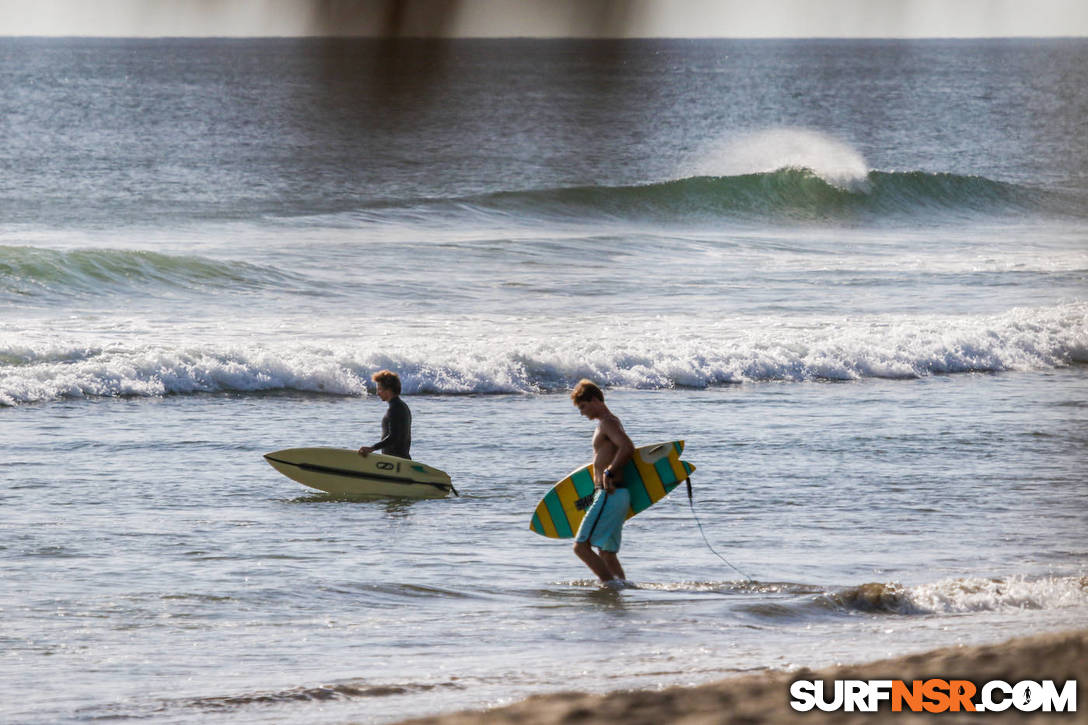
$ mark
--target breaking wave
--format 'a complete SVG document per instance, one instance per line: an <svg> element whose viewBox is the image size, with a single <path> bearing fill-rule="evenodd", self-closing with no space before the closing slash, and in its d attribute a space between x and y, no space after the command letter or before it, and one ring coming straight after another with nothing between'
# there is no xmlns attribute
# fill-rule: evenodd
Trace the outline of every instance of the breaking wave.
<svg viewBox="0 0 1088 725"><path fill-rule="evenodd" d="M911 616L1028 610L1047 610L1088 607L1088 576L1071 576L987 578L972 576L944 579L913 586L906 586L893 582L875 582L835 589L815 585L783 582L734 581L661 583L638 582L637 589L681 593L716 594L737 598L758 597L759 603L738 605L739 611L761 618L795 620L830 615L848 615L865 614ZM568 584L581 587L598 587L596 580L578 580Z"/></svg>
<svg viewBox="0 0 1088 725"><path fill-rule="evenodd" d="M967 577L941 580L908 588L895 583L869 583L822 595L815 601L819 606L839 611L906 615L951 614L992 611L1056 609L1088 606L1088 577L1047 577L1038 579L1022 577L996 578Z"/></svg>
<svg viewBox="0 0 1088 725"><path fill-rule="evenodd" d="M462 200L481 209L533 217L599 218L606 217L662 222L736 221L813 221L874 223L885 220L928 222L960 217L1005 216L1027 213L1053 212L1083 215L1082 204L1024 186L974 176L918 171L873 171L844 185L807 167L788 167L771 171L728 176L697 176L652 184L614 187L596 186L499 193Z"/></svg>
<svg viewBox="0 0 1088 725"><path fill-rule="evenodd" d="M529 190L506 190L470 197L421 200L407 206L379 204L369 211L387 212L402 220L419 220L437 212L444 217L475 213L527 220L569 221L636 220L645 223L811 222L877 224L884 222L922 224L1011 217L1032 214L1085 217L1084 198L1030 186L973 175L922 170L872 170L858 149L825 133L805 128L776 128L711 142L678 167L670 180L630 185L599 185Z"/></svg>
<svg viewBox="0 0 1088 725"><path fill-rule="evenodd" d="M487 335L465 334L444 340L424 334L389 348L370 341L340 343L335 347L285 342L278 348L265 343L231 346L213 344L129 346L121 342L94 346L58 341L31 343L0 336L0 406L75 398L129 396L143 397L222 392L295 391L350 396L366 394L370 373L385 366L399 370L406 394L478 394L541 393L565 389L584 376L611 386L644 389L693 388L761 381L855 380L865 378L910 379L939 374L1041 370L1088 362L1088 303L1078 302L1043 308L1019 308L1000 315L957 318L906 317L851 320L804 329L702 329L696 334L678 334L668 327L639 332L628 328L589 347L578 339L556 339L545 332L508 331L499 347Z"/></svg>
<svg viewBox="0 0 1088 725"><path fill-rule="evenodd" d="M836 589L797 584L730 583L640 584L641 588L723 594L728 596L754 594L763 595L760 602L738 606L738 611L760 619L802 621L807 619L846 615L877 615L916 616L1079 608L1088 607L1088 577L1073 576L985 578L972 576L945 579L908 587L894 582L873 582Z"/></svg>

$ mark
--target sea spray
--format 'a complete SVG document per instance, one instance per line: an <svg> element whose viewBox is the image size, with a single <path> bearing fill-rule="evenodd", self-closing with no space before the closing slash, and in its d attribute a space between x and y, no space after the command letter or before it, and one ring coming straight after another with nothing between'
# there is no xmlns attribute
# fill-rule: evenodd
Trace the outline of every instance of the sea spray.
<svg viewBox="0 0 1088 725"><path fill-rule="evenodd" d="M690 160L681 166L680 173L685 176L731 177L771 173L783 170L807 170L834 187L849 191L867 191L869 168L864 156L851 145L824 132L803 128L773 128L740 135L731 135L708 143Z"/></svg>

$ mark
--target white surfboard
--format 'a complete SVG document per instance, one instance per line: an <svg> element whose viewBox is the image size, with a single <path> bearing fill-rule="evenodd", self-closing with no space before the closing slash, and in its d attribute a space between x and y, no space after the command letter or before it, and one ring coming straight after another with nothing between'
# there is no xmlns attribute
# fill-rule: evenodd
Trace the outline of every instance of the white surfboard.
<svg viewBox="0 0 1088 725"><path fill-rule="evenodd" d="M355 450L326 447L284 449L264 455L265 460L282 474L304 485L341 497L366 499L390 497L425 498L440 498L448 496L451 491L457 493L448 474L440 470L413 460L373 453L363 457Z"/></svg>

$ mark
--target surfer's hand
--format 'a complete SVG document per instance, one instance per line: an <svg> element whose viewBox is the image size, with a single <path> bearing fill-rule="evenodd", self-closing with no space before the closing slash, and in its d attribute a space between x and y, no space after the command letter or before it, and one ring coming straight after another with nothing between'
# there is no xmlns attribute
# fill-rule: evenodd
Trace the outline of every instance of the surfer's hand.
<svg viewBox="0 0 1088 725"><path fill-rule="evenodd" d="M615 492L615 479L612 471L610 468L606 468L603 474L603 480L604 490L610 494Z"/></svg>
<svg viewBox="0 0 1088 725"><path fill-rule="evenodd" d="M374 450L372 447L363 446L359 448L358 453L360 456L365 457Z"/></svg>

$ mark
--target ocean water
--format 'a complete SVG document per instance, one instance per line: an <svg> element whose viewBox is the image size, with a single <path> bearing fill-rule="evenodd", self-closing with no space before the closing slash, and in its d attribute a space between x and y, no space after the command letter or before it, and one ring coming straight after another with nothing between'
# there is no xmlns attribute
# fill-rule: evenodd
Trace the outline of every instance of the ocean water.
<svg viewBox="0 0 1088 725"><path fill-rule="evenodd" d="M0 718L6 722L382 722L564 689L599 691L699 683L742 672L857 661L1088 625L1088 102L1086 41L532 41L0 40L0 522ZM695 471L692 502L681 490L626 525L622 561L639 589L600 591L565 543L529 532L531 510L551 484L589 459L591 429L564 394L581 376L596 379L637 443L682 439ZM384 409L367 382L383 366L400 372L414 417L413 456L450 472L461 497L417 502L332 500L278 475L260 454L289 446L372 444Z"/></svg>

